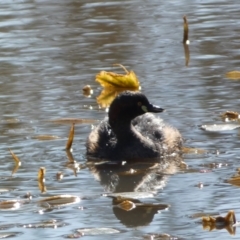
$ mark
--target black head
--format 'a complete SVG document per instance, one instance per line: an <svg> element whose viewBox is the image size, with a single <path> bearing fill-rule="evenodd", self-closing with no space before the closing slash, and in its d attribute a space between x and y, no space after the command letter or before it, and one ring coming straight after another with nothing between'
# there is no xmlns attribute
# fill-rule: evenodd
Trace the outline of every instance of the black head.
<svg viewBox="0 0 240 240"><path fill-rule="evenodd" d="M109 111L109 121L111 125L115 122L115 123L123 121L128 122L138 116L148 112L152 112L156 113L164 111L165 110L157 106L152 105L148 100L146 96L140 92L127 91L123 91L125 92L120 93L113 101L110 106Z"/></svg>

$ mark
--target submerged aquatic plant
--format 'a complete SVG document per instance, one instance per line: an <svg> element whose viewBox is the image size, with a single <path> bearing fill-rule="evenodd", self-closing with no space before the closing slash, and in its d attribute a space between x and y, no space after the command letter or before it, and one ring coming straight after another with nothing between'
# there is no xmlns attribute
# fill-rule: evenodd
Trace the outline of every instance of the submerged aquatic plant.
<svg viewBox="0 0 240 240"><path fill-rule="evenodd" d="M233 210L230 210L225 217L219 216L215 217L211 216L206 216L202 217L202 221L203 229L207 229L207 230L211 231L215 229L223 229L225 228L231 235L235 235L236 227L233 225L236 224L236 219L235 214Z"/></svg>

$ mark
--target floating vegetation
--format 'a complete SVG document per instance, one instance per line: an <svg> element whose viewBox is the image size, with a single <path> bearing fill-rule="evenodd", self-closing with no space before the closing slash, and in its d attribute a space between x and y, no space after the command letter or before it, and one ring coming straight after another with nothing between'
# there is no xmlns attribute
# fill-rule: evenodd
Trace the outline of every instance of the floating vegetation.
<svg viewBox="0 0 240 240"><path fill-rule="evenodd" d="M55 228L53 229L60 227L66 226L67 224L61 221L55 220L56 219L53 219L49 220L37 223L33 223L25 224L21 225L21 227L28 228Z"/></svg>
<svg viewBox="0 0 240 240"><path fill-rule="evenodd" d="M0 188L0 194L5 193L10 191L10 189L2 188Z"/></svg>
<svg viewBox="0 0 240 240"><path fill-rule="evenodd" d="M39 136L34 136L31 138L36 139L42 141L49 140L53 140L60 139L60 137L51 135L37 135Z"/></svg>
<svg viewBox="0 0 240 240"><path fill-rule="evenodd" d="M76 239L81 237L84 236L84 233L75 233L73 234L66 235L63 237L71 239Z"/></svg>
<svg viewBox="0 0 240 240"><path fill-rule="evenodd" d="M15 162L15 166L12 172L12 175L17 172L17 171L21 165L21 161L20 160L11 150L10 148L9 150Z"/></svg>
<svg viewBox="0 0 240 240"><path fill-rule="evenodd" d="M187 147L183 147L182 150L183 153L186 154L203 154L207 153L207 151L203 149L193 148Z"/></svg>
<svg viewBox="0 0 240 240"><path fill-rule="evenodd" d="M118 207L126 211L129 211L135 208L136 208L136 206L134 202L127 200L125 200L123 201L117 205Z"/></svg>
<svg viewBox="0 0 240 240"><path fill-rule="evenodd" d="M181 161L179 165L179 168L182 170L187 170L188 168L188 166L186 162L182 161Z"/></svg>
<svg viewBox="0 0 240 240"><path fill-rule="evenodd" d="M56 179L59 181L63 179L64 174L62 172L58 172L56 175Z"/></svg>
<svg viewBox="0 0 240 240"><path fill-rule="evenodd" d="M113 234L120 233L120 231L116 229L110 228L83 228L81 229L75 230L79 233L85 236L86 235L100 235Z"/></svg>
<svg viewBox="0 0 240 240"><path fill-rule="evenodd" d="M47 208L52 207L59 207L68 205L80 202L80 198L78 196L68 195L58 195L56 196L48 197L43 199L38 202L40 206Z"/></svg>
<svg viewBox="0 0 240 240"><path fill-rule="evenodd" d="M86 119L70 118L63 118L59 119L56 119L48 120L48 122L51 122L55 124L93 124L99 122L96 120L90 119Z"/></svg>
<svg viewBox="0 0 240 240"><path fill-rule="evenodd" d="M220 168L224 166L228 166L228 164L226 163L216 162L213 162L209 163L201 164L201 166L206 167L211 169L215 169Z"/></svg>
<svg viewBox="0 0 240 240"><path fill-rule="evenodd" d="M15 118L9 118L11 119L6 119L0 120L0 123L9 123L7 124L11 123L9 124L14 123L18 123L21 121L19 119Z"/></svg>
<svg viewBox="0 0 240 240"><path fill-rule="evenodd" d="M95 236L102 235L115 234L120 233L120 231L116 229L110 228L83 228L81 229L77 229L75 233L73 234L66 235L65 238L75 239L76 238L80 238L84 236Z"/></svg>
<svg viewBox="0 0 240 240"><path fill-rule="evenodd" d="M119 64L113 64L116 66L120 66L126 73L125 75L112 72L101 71L100 73L96 75L96 81L100 83L102 87L109 88L113 87L118 88L125 88L135 90L139 90L140 88L140 84L136 75L132 70L130 71L127 70L123 65Z"/></svg>
<svg viewBox="0 0 240 240"><path fill-rule="evenodd" d="M236 121L240 119L240 114L238 112L230 111L226 111L225 113L221 114L221 116L224 120L224 121L228 122L229 121Z"/></svg>
<svg viewBox="0 0 240 240"><path fill-rule="evenodd" d="M231 71L226 73L226 77L232 80L240 80L240 71Z"/></svg>
<svg viewBox="0 0 240 240"><path fill-rule="evenodd" d="M38 185L41 192L41 193L45 193L47 190L45 184L45 177L46 169L43 167L41 167L38 172Z"/></svg>
<svg viewBox="0 0 240 240"><path fill-rule="evenodd" d="M90 97L93 93L93 91L90 85L85 85L87 86L84 86L82 90L83 90L83 95L87 97Z"/></svg>
<svg viewBox="0 0 240 240"><path fill-rule="evenodd" d="M20 232L0 232L0 239L8 238L15 237L21 234L24 234Z"/></svg>
<svg viewBox="0 0 240 240"><path fill-rule="evenodd" d="M240 124L234 123L236 124L232 123L223 123L221 124L215 124L203 125L202 124L200 128L206 131L215 132L228 131L233 130L239 128L240 128Z"/></svg>
<svg viewBox="0 0 240 240"><path fill-rule="evenodd" d="M28 192L22 197L27 199L30 200L32 199L32 194L29 192Z"/></svg>
<svg viewBox="0 0 240 240"><path fill-rule="evenodd" d="M240 177L240 168L237 168L237 173L232 176L232 179ZM239 186L240 186L240 185L239 184Z"/></svg>
<svg viewBox="0 0 240 240"><path fill-rule="evenodd" d="M233 177L227 180L227 182L233 185L240 187L240 176L235 176L237 177Z"/></svg>
<svg viewBox="0 0 240 240"><path fill-rule="evenodd" d="M13 223L6 223L4 220L2 223L1 221L0 228L0 232L3 230L5 230L13 228L17 225Z"/></svg>
<svg viewBox="0 0 240 240"><path fill-rule="evenodd" d="M69 134L68 140L66 144L66 150L70 150L71 149L74 137L74 124L72 124Z"/></svg>
<svg viewBox="0 0 240 240"><path fill-rule="evenodd" d="M154 197L154 194L150 192L123 192L119 193L115 193L103 194L103 196L114 198L131 199L137 199L146 198L150 198Z"/></svg>
<svg viewBox="0 0 240 240"><path fill-rule="evenodd" d="M20 208L21 204L18 200L6 200L8 201L4 201L0 202L0 210L15 210Z"/></svg>
<svg viewBox="0 0 240 240"><path fill-rule="evenodd" d="M238 171L235 175L230 178L231 179L226 180L226 182L232 184L232 185L240 187L240 170L238 167L237 171Z"/></svg>
<svg viewBox="0 0 240 240"><path fill-rule="evenodd" d="M225 217L219 216L215 217L209 216L202 217L202 221L203 229L205 229L211 231L215 229L223 229L225 228L231 235L235 235L236 227L233 225L236 224L236 219L235 214L233 210L230 210L226 216Z"/></svg>
<svg viewBox="0 0 240 240"><path fill-rule="evenodd" d="M145 203L141 202L137 199L124 197L121 196L117 196L119 197L113 198L113 203L114 207L116 207L122 209L126 211L130 211L136 208L145 208L151 210L149 209L165 210L169 208L171 206L167 204L149 203Z"/></svg>
<svg viewBox="0 0 240 240"><path fill-rule="evenodd" d="M172 236L166 233L159 234L157 233L150 233L143 236L143 238L145 240L178 240L179 238Z"/></svg>
<svg viewBox="0 0 240 240"><path fill-rule="evenodd" d="M202 212L199 212L189 215L189 217L194 219L198 218L207 217L211 215L212 216L217 216L220 214L217 212L207 212L209 213Z"/></svg>
<svg viewBox="0 0 240 240"><path fill-rule="evenodd" d="M205 185L201 182L199 182L196 186L200 189L202 189L204 186Z"/></svg>

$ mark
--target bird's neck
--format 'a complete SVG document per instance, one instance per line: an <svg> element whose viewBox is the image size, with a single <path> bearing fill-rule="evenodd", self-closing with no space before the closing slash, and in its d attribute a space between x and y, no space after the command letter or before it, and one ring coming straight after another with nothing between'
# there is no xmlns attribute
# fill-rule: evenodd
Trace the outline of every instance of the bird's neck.
<svg viewBox="0 0 240 240"><path fill-rule="evenodd" d="M135 129L131 123L131 121L120 121L118 120L117 122L111 121L109 123L118 140L118 142L124 143L125 140L129 141L137 138L137 133Z"/></svg>

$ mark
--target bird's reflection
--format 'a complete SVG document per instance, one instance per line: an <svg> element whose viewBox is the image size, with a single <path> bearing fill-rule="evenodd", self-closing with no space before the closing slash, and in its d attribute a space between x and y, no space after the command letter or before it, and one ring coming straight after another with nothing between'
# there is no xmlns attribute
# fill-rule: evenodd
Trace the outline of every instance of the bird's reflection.
<svg viewBox="0 0 240 240"><path fill-rule="evenodd" d="M101 162L97 163L90 160L88 161L88 165L91 172L104 188L105 192L110 193L109 196L113 198L112 205L113 203L113 211L116 217L125 225L131 227L146 225L150 223L156 213L163 209L169 208L167 204L147 204L142 202L140 198L144 197L144 193L149 198L149 193L156 194L158 190L163 188L169 175L174 174L177 170L182 160L180 156L174 158L162 159L160 165L159 159L149 160L149 159L144 162L136 162L132 163L124 162ZM136 206L130 210L119 207L117 203L122 200L129 201ZM137 194L142 194L139 199Z"/></svg>

